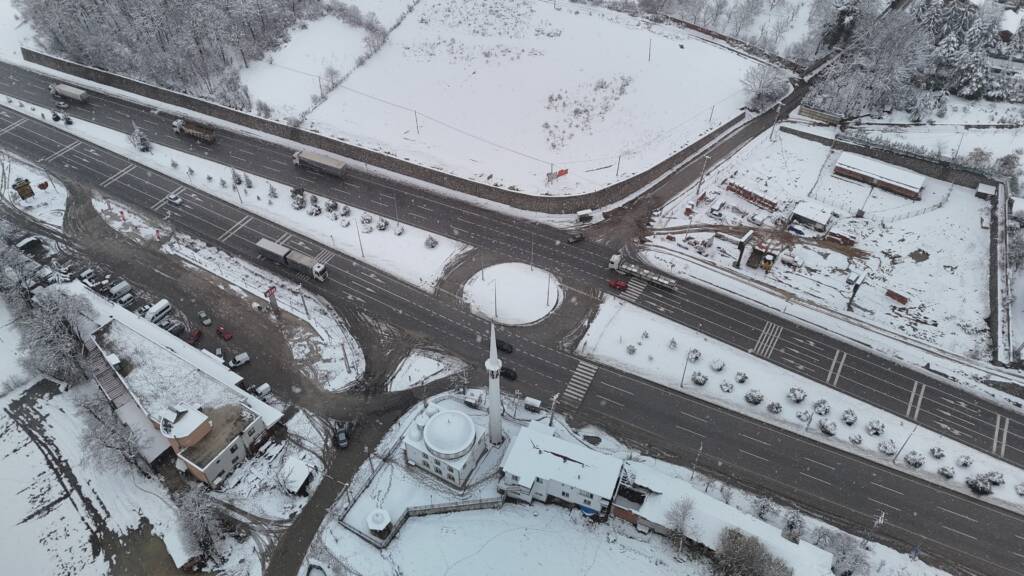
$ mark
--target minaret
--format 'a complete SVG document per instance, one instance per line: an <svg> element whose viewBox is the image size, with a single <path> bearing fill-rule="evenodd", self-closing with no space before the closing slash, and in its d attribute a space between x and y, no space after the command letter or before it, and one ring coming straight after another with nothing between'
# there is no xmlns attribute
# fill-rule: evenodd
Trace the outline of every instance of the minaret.
<svg viewBox="0 0 1024 576"><path fill-rule="evenodd" d="M489 440L492 445L499 445L502 441L502 427L501 423L502 411L500 396L500 371L502 364L497 354L494 324L492 322L491 326L489 358L485 362L485 367L488 373L489 382L488 387Z"/></svg>

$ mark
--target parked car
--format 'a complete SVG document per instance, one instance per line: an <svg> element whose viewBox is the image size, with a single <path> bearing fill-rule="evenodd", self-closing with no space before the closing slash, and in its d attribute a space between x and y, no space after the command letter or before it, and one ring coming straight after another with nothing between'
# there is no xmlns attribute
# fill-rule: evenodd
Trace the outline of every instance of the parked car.
<svg viewBox="0 0 1024 576"><path fill-rule="evenodd" d="M191 345L196 346L201 338L203 333L201 329L194 329L189 335L186 340L187 343Z"/></svg>
<svg viewBox="0 0 1024 576"><path fill-rule="evenodd" d="M505 341L500 339L496 339L496 347L499 352L508 353L514 353L514 347L509 343Z"/></svg>
<svg viewBox="0 0 1024 576"><path fill-rule="evenodd" d="M145 315L149 310L152 306L152 304L148 303L140 307L136 310L136 314L140 316L145 316Z"/></svg>
<svg viewBox="0 0 1024 576"><path fill-rule="evenodd" d="M609 287L610 287L616 290L624 291L628 288L628 284L625 280L617 279L611 279L608 281Z"/></svg>
<svg viewBox="0 0 1024 576"><path fill-rule="evenodd" d="M55 107L59 109L64 110L69 108L69 104L67 102L63 101L58 101L54 103Z"/></svg>
<svg viewBox="0 0 1024 576"><path fill-rule="evenodd" d="M348 448L350 437L355 427L355 423L351 421L342 421L335 424L334 442L336 447L340 449Z"/></svg>
<svg viewBox="0 0 1024 576"><path fill-rule="evenodd" d="M95 277L95 273L94 269L90 268L81 272L77 277L84 282L85 281L93 279Z"/></svg>
<svg viewBox="0 0 1024 576"><path fill-rule="evenodd" d="M179 206L183 203L183 200L179 194L175 193L172 193L167 196L167 202L174 205Z"/></svg>
<svg viewBox="0 0 1024 576"><path fill-rule="evenodd" d="M246 364L250 361L250 356L245 352L243 352L238 354L227 363L230 368L235 368L240 367Z"/></svg>
<svg viewBox="0 0 1024 576"><path fill-rule="evenodd" d="M258 386L253 389L253 393L255 393L259 398L264 398L270 394L272 390L271 385L265 382Z"/></svg>
<svg viewBox="0 0 1024 576"><path fill-rule="evenodd" d="M510 367L503 366L500 370L500 375L501 377L512 381L516 380L518 376L516 370Z"/></svg>
<svg viewBox="0 0 1024 576"><path fill-rule="evenodd" d="M117 299L117 303L123 307L127 309L135 300L135 296L130 292L123 295Z"/></svg>
<svg viewBox="0 0 1024 576"><path fill-rule="evenodd" d="M567 243L572 244L578 243L584 239L583 233L573 233L568 236Z"/></svg>
<svg viewBox="0 0 1024 576"><path fill-rule="evenodd" d="M225 327L221 325L216 328L216 333L219 337L225 341L229 341L233 339L233 334L229 331L224 328Z"/></svg>
<svg viewBox="0 0 1024 576"><path fill-rule="evenodd" d="M184 330L184 325L180 322L176 321L172 321L165 329L172 334L177 336L181 334Z"/></svg>
<svg viewBox="0 0 1024 576"><path fill-rule="evenodd" d="M212 324L212 320L205 311L199 311L198 314L200 321L203 326L209 326Z"/></svg>

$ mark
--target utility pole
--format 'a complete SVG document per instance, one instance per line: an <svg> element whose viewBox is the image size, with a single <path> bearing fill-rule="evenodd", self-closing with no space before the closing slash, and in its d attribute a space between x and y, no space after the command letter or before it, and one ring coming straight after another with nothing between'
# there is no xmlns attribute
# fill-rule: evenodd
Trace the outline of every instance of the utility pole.
<svg viewBox="0 0 1024 576"><path fill-rule="evenodd" d="M705 176L706 172L707 164L710 159L710 155L705 154L704 161L702 167L700 178L698 184L696 197L697 196L699 199L702 186Z"/></svg>
<svg viewBox="0 0 1024 576"><path fill-rule="evenodd" d="M552 398L552 404L550 413L549 418L549 424L548 422L549 427L553 425L553 418L555 414L556 410L557 403L559 399L560 394L556 393Z"/></svg>
<svg viewBox="0 0 1024 576"><path fill-rule="evenodd" d="M418 121L418 113L415 109L414 111L414 115L417 133L417 135L420 135L420 125Z"/></svg>
<svg viewBox="0 0 1024 576"><path fill-rule="evenodd" d="M620 152L620 154L617 161L616 168L616 177L618 178L620 173L621 159L622 156Z"/></svg>
<svg viewBox="0 0 1024 576"><path fill-rule="evenodd" d="M690 359L690 352L687 352L686 357L684 362L684 366L683 371L680 382L680 388L684 388L685 377Z"/></svg>
<svg viewBox="0 0 1024 576"><path fill-rule="evenodd" d="M651 61L652 54L653 38L649 38L648 63L649 62Z"/></svg>
<svg viewBox="0 0 1024 576"><path fill-rule="evenodd" d="M356 228L357 236L357 240L359 245L361 256L361 257L365 259L365 255L361 241L361 234L359 229L360 225L360 224L357 223Z"/></svg>
<svg viewBox="0 0 1024 576"><path fill-rule="evenodd" d="M700 457L702 454L703 447L703 443L701 440L699 447L697 454L696 454L694 462L691 468L691 480L693 480L699 461Z"/></svg>
<svg viewBox="0 0 1024 576"><path fill-rule="evenodd" d="M779 121L782 106L779 102L776 106L776 113L775 118L772 125L772 128L769 139L770 141L774 142L775 138L776 127Z"/></svg>

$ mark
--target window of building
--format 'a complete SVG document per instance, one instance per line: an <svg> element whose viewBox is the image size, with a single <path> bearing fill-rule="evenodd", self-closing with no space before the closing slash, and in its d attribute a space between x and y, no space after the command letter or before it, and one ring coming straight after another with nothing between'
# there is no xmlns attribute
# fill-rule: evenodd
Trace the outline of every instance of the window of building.
<svg viewBox="0 0 1024 576"><path fill-rule="evenodd" d="M232 458L232 464L234 464L238 462L239 458L239 456L236 456Z"/></svg>
<svg viewBox="0 0 1024 576"><path fill-rule="evenodd" d="M251 437L252 436L256 433L256 429L255 428L251 428L247 431L247 435Z"/></svg>
<svg viewBox="0 0 1024 576"><path fill-rule="evenodd" d="M517 482L519 481L519 477L517 475L511 474L510 473L510 478L512 482Z"/></svg>
<svg viewBox="0 0 1024 576"><path fill-rule="evenodd" d="M563 498L569 498L570 496L568 492L564 491L562 491L561 494Z"/></svg>
<svg viewBox="0 0 1024 576"><path fill-rule="evenodd" d="M591 500L585 498L583 501L585 504L590 505L591 505Z"/></svg>
<svg viewBox="0 0 1024 576"><path fill-rule="evenodd" d="M230 447L230 453L234 453L237 452L238 447L237 444L235 444Z"/></svg>

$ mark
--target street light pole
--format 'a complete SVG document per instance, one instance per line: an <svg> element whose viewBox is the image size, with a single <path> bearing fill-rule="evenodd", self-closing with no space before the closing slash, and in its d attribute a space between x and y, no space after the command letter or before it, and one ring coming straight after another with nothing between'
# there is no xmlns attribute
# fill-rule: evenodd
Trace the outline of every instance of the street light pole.
<svg viewBox="0 0 1024 576"><path fill-rule="evenodd" d="M710 159L710 155L704 155L704 161L702 167L700 178L698 184L696 196L699 200L702 185L705 178L707 164Z"/></svg>

